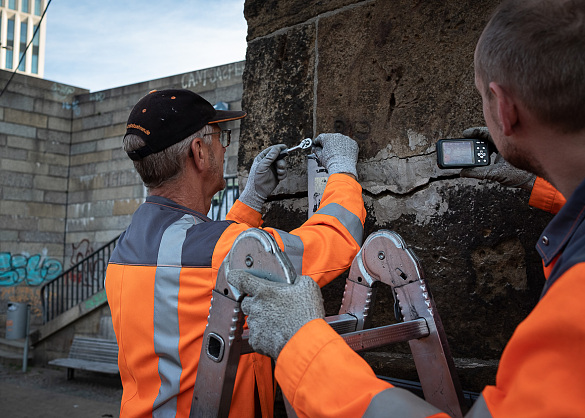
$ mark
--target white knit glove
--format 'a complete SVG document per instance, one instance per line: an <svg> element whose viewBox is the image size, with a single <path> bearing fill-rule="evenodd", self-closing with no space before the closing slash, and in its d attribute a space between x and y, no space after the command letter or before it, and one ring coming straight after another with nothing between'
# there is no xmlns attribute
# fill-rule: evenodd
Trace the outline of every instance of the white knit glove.
<svg viewBox="0 0 585 418"><path fill-rule="evenodd" d="M358 157L359 147L354 139L338 133L324 133L316 137L313 144L313 151L315 155L321 163L327 170L329 174L340 173L346 173L353 174L357 179L357 173L356 166Z"/></svg>
<svg viewBox="0 0 585 418"><path fill-rule="evenodd" d="M244 189L239 198L240 201L258 212L260 212L269 195L273 192L279 182L287 177L287 164L285 159L276 160L282 150L288 147L283 144L277 144L267 148L257 155L251 167L248 180Z"/></svg>
<svg viewBox="0 0 585 418"><path fill-rule="evenodd" d="M260 278L243 270L231 270L228 274L227 281L242 294L246 294L241 304L241 308L244 314L248 316L247 322L250 333L248 343L257 352L277 359L282 349L292 336L304 325L314 319L325 317L322 297L320 289L316 282L308 276L297 276L293 284L275 282Z"/></svg>

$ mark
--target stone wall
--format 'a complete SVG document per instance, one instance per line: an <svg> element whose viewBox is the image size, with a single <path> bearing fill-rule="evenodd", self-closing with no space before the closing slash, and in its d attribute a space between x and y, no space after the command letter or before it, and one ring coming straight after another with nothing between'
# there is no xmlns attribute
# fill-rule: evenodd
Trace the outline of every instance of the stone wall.
<svg viewBox="0 0 585 418"><path fill-rule="evenodd" d="M65 240L72 106L75 95L86 93L87 90L61 85L37 78L16 74L0 100L0 301L0 321L3 328L7 301L32 303L32 317L40 317L41 308L38 289L40 284L55 277L62 272ZM11 76L10 72L0 70L0 84L3 90Z"/></svg>
<svg viewBox="0 0 585 418"><path fill-rule="evenodd" d="M39 324L41 316L40 286L119 235L128 226L132 214L146 196L146 191L130 160L122 150L122 138L125 131L125 123L133 105L152 89L185 88L199 93L211 103L226 102L231 110L241 110L243 61L230 64L97 92L17 74L0 100L0 329L5 328L6 301L32 303L33 324ZM236 175L239 131L239 121L224 124L232 130L232 144L227 150L225 158L225 175ZM0 89L4 87L12 73L0 70Z"/></svg>
<svg viewBox="0 0 585 418"><path fill-rule="evenodd" d="M246 0L244 12L248 22L248 42L242 106L250 115L243 120L239 164L239 176L246 177L254 155L266 146L281 142L291 145L324 132L340 132L354 137L360 145L358 169L367 211L366 236L379 229L390 229L399 233L421 259L443 321L464 388L477 391L494 381L496 361L517 324L524 318L537 301L544 281L534 243L551 216L527 206L528 192L508 189L486 182L459 178L457 170L438 170L434 143L440 138L458 137L465 127L484 125L480 95L474 89L473 53L478 38L498 0L476 1L413 2L409 0L335 0L326 2ZM307 180L305 156L300 153L287 157L292 170L265 213L265 223L287 230L299 226L307 217ZM404 359L410 350L404 345L372 351L363 355L379 374L416 380L413 363ZM377 324L393 322L393 296L381 288L373 315ZM327 314L335 314L341 304L344 276L324 288Z"/></svg>

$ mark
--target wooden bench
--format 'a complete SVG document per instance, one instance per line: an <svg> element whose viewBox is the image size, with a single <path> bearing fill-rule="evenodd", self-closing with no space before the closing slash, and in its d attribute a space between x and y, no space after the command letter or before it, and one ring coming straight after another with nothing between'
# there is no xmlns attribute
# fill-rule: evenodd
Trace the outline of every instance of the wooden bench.
<svg viewBox="0 0 585 418"><path fill-rule="evenodd" d="M60 358L50 361L48 364L67 368L67 380L73 379L75 369L85 370L109 374L119 374L118 363L118 348L116 340L109 340L98 338L75 336L70 349L68 358Z"/></svg>

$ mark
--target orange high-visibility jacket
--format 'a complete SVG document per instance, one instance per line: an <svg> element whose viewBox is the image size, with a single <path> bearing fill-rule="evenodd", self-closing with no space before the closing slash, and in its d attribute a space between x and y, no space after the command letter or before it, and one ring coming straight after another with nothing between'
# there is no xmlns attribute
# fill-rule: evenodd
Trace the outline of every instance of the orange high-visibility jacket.
<svg viewBox="0 0 585 418"><path fill-rule="evenodd" d="M583 182L541 235L537 248L544 261L547 280L541 299L525 320L518 326L506 347L500 360L495 386L487 386L467 416L474 417L563 417L584 415L585 408L585 304L582 300L585 290L585 182ZM436 417L447 418L448 416L416 396L376 378L368 364L357 354L320 318L308 323L285 345L276 362L275 376L284 394L300 417ZM529 203L554 212L564 204L564 197L542 179L537 179Z"/></svg>
<svg viewBox="0 0 585 418"><path fill-rule="evenodd" d="M158 196L150 196L136 211L128 228L121 236L109 263L106 276L106 290L119 350L119 366L123 389L120 415L124 417L167 416L189 416L202 341L218 270L237 236L246 229L261 226L261 215L239 201L235 202L225 221L212 221L203 215ZM365 213L360 184L345 174L334 174L329 177L319 210L300 227L288 233L273 228L265 228L287 254L299 274L309 275L322 286L331 281L350 266L362 243ZM255 381L263 416L272 416L274 390L270 358L255 353L242 356L238 369L230 416L254 417Z"/></svg>

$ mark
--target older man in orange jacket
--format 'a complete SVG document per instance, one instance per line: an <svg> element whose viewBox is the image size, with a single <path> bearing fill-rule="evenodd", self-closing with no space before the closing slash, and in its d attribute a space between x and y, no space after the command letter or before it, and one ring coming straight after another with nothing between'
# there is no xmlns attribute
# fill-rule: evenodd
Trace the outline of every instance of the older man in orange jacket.
<svg viewBox="0 0 585 418"><path fill-rule="evenodd" d="M119 349L119 366L123 387L120 415L124 417L168 416L187 417L190 411L203 337L218 270L237 236L246 229L262 225L261 206L286 174L286 161L277 157L286 145L273 145L259 154L252 165L246 186L224 221L213 221L206 217L214 194L225 187L223 176L223 160L230 133L220 128L220 123L245 117L245 111L217 111L202 97L188 90L163 90L149 93L135 105L129 117L124 141L125 149L148 190L148 198L136 211L128 228L121 236L109 263L106 278L106 290ZM298 273L309 275L321 286L329 282L349 267L362 242L365 213L360 186L356 180L357 144L351 138L338 134L321 134L315 140L314 151L330 174L319 209L306 223L289 233L273 228L265 228L288 255ZM230 415L239 417L272 416L274 396L270 358L255 353L242 356L238 369Z"/></svg>

